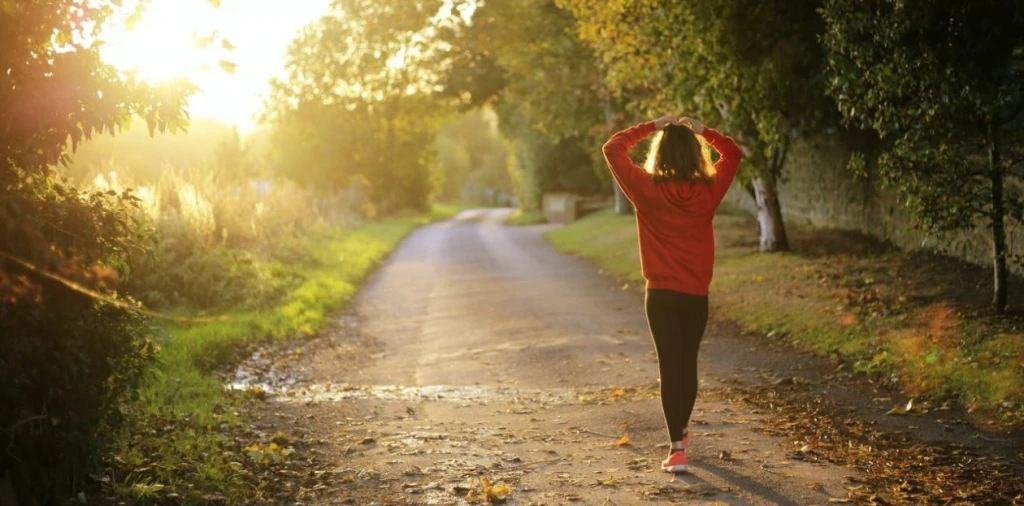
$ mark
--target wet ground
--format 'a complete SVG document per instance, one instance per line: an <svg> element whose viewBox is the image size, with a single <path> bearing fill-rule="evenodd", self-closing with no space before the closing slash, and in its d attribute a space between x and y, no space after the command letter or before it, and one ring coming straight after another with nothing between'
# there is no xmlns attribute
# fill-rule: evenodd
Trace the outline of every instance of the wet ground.
<svg viewBox="0 0 1024 506"><path fill-rule="evenodd" d="M234 377L236 387L255 389L268 398L255 427L269 435L280 430L299 445L304 461L289 472L316 477L297 487L289 501L307 504L457 504L503 499L506 504L637 504L641 503L793 505L853 502L882 504L872 480L887 484L870 466L849 464L835 452L850 452L859 436L817 432L784 415L812 409L773 397L779 392L837 400L836 409L879 431L913 432L917 444L961 444L1000 465L998 473L1020 463L1019 436L984 435L948 416L919 417L910 422L883 414L899 397L848 375L828 361L796 353L761 337L744 336L724 323L712 324L701 351L701 392L692 423L691 473L673 477L657 469L668 448L657 392L657 365L642 313L642 295L598 274L589 263L556 253L540 236L546 227L506 227L501 224L508 210L467 211L454 220L414 232L371 279L349 310L319 339L256 353ZM809 423L850 426L835 415Z"/></svg>

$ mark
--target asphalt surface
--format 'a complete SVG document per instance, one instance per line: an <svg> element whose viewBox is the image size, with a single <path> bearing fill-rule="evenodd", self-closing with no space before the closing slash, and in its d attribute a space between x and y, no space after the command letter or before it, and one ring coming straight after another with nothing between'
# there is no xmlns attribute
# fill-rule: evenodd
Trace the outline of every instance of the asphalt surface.
<svg viewBox="0 0 1024 506"><path fill-rule="evenodd" d="M465 504L483 491L481 478L512 487L505 504L630 504L649 503L785 505L824 504L834 497L845 497L853 470L794 458L800 443L769 436L762 431L763 417L759 411L716 394L728 380L756 381L765 368L790 368L795 358L752 341L717 335L713 326L705 340L701 358L701 392L691 425L691 473L675 476L662 473L658 467L668 448L657 394L657 365L638 292L600 275L591 263L557 253L541 236L550 226L512 227L501 225L509 210L476 210L414 232L370 279L351 307L325 336L307 346L288 386L278 390L268 422L321 443L320 459L336 477L328 488L311 495L315 504Z"/></svg>

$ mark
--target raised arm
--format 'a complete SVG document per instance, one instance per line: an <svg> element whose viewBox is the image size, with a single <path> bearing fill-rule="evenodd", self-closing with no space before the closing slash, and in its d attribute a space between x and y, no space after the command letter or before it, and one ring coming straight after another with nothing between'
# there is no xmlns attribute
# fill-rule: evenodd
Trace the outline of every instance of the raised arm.
<svg viewBox="0 0 1024 506"><path fill-rule="evenodd" d="M706 127L693 118L683 117L680 122L688 125L719 153L720 157L714 166L716 173L716 178L712 188L713 195L717 203L721 201L735 178L739 164L743 156L742 151L733 139L720 133L715 129Z"/></svg>
<svg viewBox="0 0 1024 506"><path fill-rule="evenodd" d="M717 201L721 201L734 180L743 154L740 148L732 138L724 135L716 130L709 128L704 128L702 136L721 156L715 164L716 177L713 187L713 193Z"/></svg>
<svg viewBox="0 0 1024 506"><path fill-rule="evenodd" d="M655 120L639 124L614 134L603 147L603 153L609 168L618 185L629 200L635 205L642 197L651 184L651 176L645 171L634 163L629 156L629 151L644 139L656 131L677 121L673 118L667 116Z"/></svg>

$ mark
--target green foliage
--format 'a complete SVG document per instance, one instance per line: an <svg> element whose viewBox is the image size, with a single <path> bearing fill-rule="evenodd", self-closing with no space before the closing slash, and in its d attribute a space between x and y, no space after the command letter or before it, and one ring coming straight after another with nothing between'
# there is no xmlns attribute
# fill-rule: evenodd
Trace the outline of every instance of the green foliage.
<svg viewBox="0 0 1024 506"><path fill-rule="evenodd" d="M277 171L305 184L315 184L328 191L355 185L365 185L375 212L390 213L400 209L425 209L433 190L429 170L434 158L433 140L444 111L434 91L439 81L435 33L439 27L457 18L443 15L444 1L403 1L335 0L330 13L305 29L287 53L287 78L275 82L265 119L273 128Z"/></svg>
<svg viewBox="0 0 1024 506"><path fill-rule="evenodd" d="M0 424L7 445L0 458L0 476L10 471L16 494L22 500L37 500L44 504L61 502L82 488L86 472L108 441L107 430L120 421L121 408L132 395L154 352L133 301L119 297L111 290L120 275L129 273L129 259L140 251L137 199L129 192L81 192L62 179L27 176L23 177L19 184L8 186L7 200L2 202L5 218L18 217L16 224L5 220L0 277L0 348L0 370L4 380L0 385ZM38 241L59 246L55 250L40 251ZM21 259L43 259L35 266Z"/></svg>
<svg viewBox="0 0 1024 506"><path fill-rule="evenodd" d="M4 380L0 385L0 401L6 408L0 412L0 425L4 430L5 450L0 458L0 474L10 473L15 492L21 499L33 498L43 504L58 503L80 491L87 481L85 473L110 441L108 429L121 421L122 408L133 396L145 369L153 358L155 349L150 341L141 337L145 332L142 320L133 311L95 302L91 297L63 290L56 282L43 282L41 288L47 300L43 305L27 300L5 304L3 320L3 353L0 357Z"/></svg>
<svg viewBox="0 0 1024 506"><path fill-rule="evenodd" d="M179 504L209 504L212 496L227 504L251 504L261 490L246 484L248 455L255 452L236 413L243 409L244 395L226 392L219 372L237 360L249 344L269 341L282 341L311 335L327 325L330 313L350 301L360 283L411 230L434 219L450 217L455 209L443 208L430 215L418 215L372 223L354 229L320 228L311 231L293 247L297 253L291 263L256 262L255 269L270 273L272 283L287 288L260 302L260 311L232 308L227 318L206 323L168 326L159 330L161 351L157 364L143 384L137 401L126 404L132 422L119 433L114 454L109 456L103 477L105 499L111 502L127 501L133 504L165 504L170 494L177 494ZM287 458L281 451L274 455Z"/></svg>
<svg viewBox="0 0 1024 506"><path fill-rule="evenodd" d="M507 167L507 149L497 130L497 117L492 110L485 108L468 112L460 118L442 127L436 136L435 147L437 154L434 177L438 199L451 202L460 201L491 204L489 196L495 192L512 193L512 186Z"/></svg>
<svg viewBox="0 0 1024 506"><path fill-rule="evenodd" d="M356 213L359 201L348 196L324 197L282 178L248 181L241 178L242 170L224 164L187 170L167 167L155 180L120 167L103 167L110 171L89 175L90 187L100 191L123 192L126 186L134 186L138 202L132 218L153 231L154 244L146 254L136 253L128 259L133 268L121 288L154 309L185 308L201 310L220 310L239 307L255 307L286 288L274 281L275 275L259 262L274 258L283 262L300 262L303 251L302 237L330 224L346 223Z"/></svg>
<svg viewBox="0 0 1024 506"><path fill-rule="evenodd" d="M619 91L623 99L648 116L689 113L736 136L748 153L748 166L756 174L778 178L793 133L814 128L828 111L820 96L822 56L816 39L821 32L821 21L816 12L817 1L731 1L663 2L655 0L629 0L618 2L596 2L588 0L558 0L578 17L578 33L605 61L609 86Z"/></svg>
<svg viewBox="0 0 1024 506"><path fill-rule="evenodd" d="M532 0L525 2L495 1L486 2L474 12L471 24L452 38L453 63L445 92L456 97L468 96L470 104L494 102L502 130L513 152L509 166L520 205L528 209L539 209L540 197L544 192L566 191L592 195L609 187L610 181L598 148L608 136L616 105L601 79L601 71L596 56L570 32L576 22L570 13L560 8L551 0Z"/></svg>
<svg viewBox="0 0 1024 506"><path fill-rule="evenodd" d="M531 211L539 211L542 195L548 192L569 192L585 195L599 194L606 187L594 173L594 153L600 153L597 149L588 149L584 140L579 138L565 138L557 141L543 133L518 111L514 102L502 101L498 105L501 128L509 140L509 144L514 156L509 159L513 180L520 206Z"/></svg>
<svg viewBox="0 0 1024 506"><path fill-rule="evenodd" d="M141 251L143 229L137 219L138 201L129 191L81 192L65 181L12 170L23 179L4 188L0 226L0 329L0 374L5 379L0 386L0 427L8 444L0 457L0 475L10 472L18 498L49 504L63 501L81 487L87 470L107 442L105 431L118 422L121 406L132 394L154 351L144 336L147 332L131 301L117 296L112 290L119 277L130 273L130 259Z"/></svg>
<svg viewBox="0 0 1024 506"><path fill-rule="evenodd" d="M6 447L0 456L0 476L10 475L14 495L21 504L61 504L81 490L87 473L109 440L108 434L119 421L124 402L131 397L154 352L133 301L118 296L113 290L117 280L132 273L132 258L139 256L146 231L139 218L139 200L129 191L83 192L51 173L51 166L69 162L69 151L94 135L113 134L125 127L133 116L144 119L150 133L181 130L188 123L184 106L193 86L183 80L151 85L100 61L102 31L109 23L131 16L118 0L60 0L48 2L0 2L0 150L0 329L0 377L5 378L0 388L0 426Z"/></svg>
<svg viewBox="0 0 1024 506"><path fill-rule="evenodd" d="M897 191L911 211L915 225L937 231L971 228L982 218L992 230L995 247L993 259L996 273L996 309L1005 307L1006 254L1004 224L1008 208L1017 219L1023 196L1003 180L1019 178L1012 170L1024 160L1019 145L1001 142L1008 132L1020 129L1024 100L1024 8L1018 1L998 0L975 2L862 2L828 0L822 10L828 27L823 41L828 52L830 92L848 123L878 132L886 146L877 166L883 183Z"/></svg>
<svg viewBox="0 0 1024 506"><path fill-rule="evenodd" d="M906 198L918 224L940 231L971 227L979 216L987 216L991 210L990 182L985 154L989 124L1001 128L1015 120L1024 105L1023 73L1015 62L1024 50L1024 12L1016 1L959 2L849 2L837 0L827 2L823 12L829 27L824 41L829 52L830 90L848 123L876 131L888 144L879 164L882 180Z"/></svg>
<svg viewBox="0 0 1024 506"><path fill-rule="evenodd" d="M604 103L610 100L610 92L605 89L597 59L593 52L572 35L576 22L571 13L559 8L553 0L531 0L523 2L495 1L485 3L475 14L472 29L486 35L489 45L484 48L504 71L508 83L500 92L500 98L514 105L517 111L532 125L554 141L569 138L580 138L596 134L603 141L606 133Z"/></svg>
<svg viewBox="0 0 1024 506"><path fill-rule="evenodd" d="M129 284L128 290L137 293L139 298L149 307L158 308L184 307L211 310L240 307L250 307L273 296L280 289L272 283L271 274L259 265L252 253L231 249L222 245L208 246L199 251L187 251L174 244L162 242L156 251L155 262Z"/></svg>

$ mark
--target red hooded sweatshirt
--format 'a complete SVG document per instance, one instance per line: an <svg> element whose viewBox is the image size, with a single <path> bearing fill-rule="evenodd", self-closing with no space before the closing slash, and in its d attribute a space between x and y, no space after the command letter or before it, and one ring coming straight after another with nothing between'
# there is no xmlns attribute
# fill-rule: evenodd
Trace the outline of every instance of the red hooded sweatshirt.
<svg viewBox="0 0 1024 506"><path fill-rule="evenodd" d="M742 153L734 140L706 126L701 135L721 156L714 166L716 173L713 183L693 182L654 182L650 174L633 163L628 154L633 147L656 130L653 122L647 122L627 129L614 135L603 147L603 153L616 181L636 210L642 272L646 280L648 289L665 289L689 294L706 296L712 278L715 249L712 222L715 212L735 177Z"/></svg>

